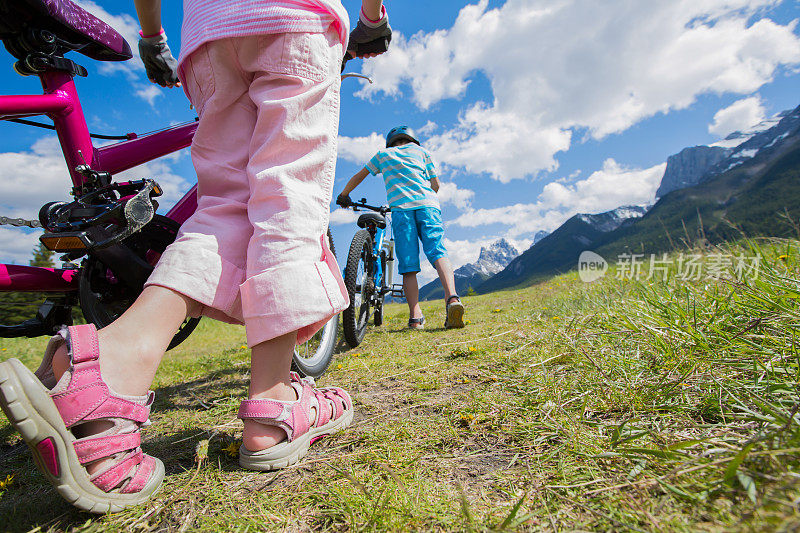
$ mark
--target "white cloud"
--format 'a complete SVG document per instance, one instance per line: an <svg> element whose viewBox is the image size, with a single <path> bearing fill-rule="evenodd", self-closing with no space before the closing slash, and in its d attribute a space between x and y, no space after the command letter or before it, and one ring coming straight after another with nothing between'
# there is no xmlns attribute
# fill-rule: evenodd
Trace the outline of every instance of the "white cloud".
<svg viewBox="0 0 800 533"><path fill-rule="evenodd" d="M147 102L153 107L157 97L164 96L161 88L153 84L149 85L138 85L135 90L135 94L140 98Z"/></svg>
<svg viewBox="0 0 800 533"><path fill-rule="evenodd" d="M541 169L556 170L558 166L554 156L558 152L567 150L570 146L571 131L555 127L542 127L518 114L501 112L496 108L490 108L481 102L461 113L457 127L430 138L426 143L438 161L446 167L464 168L468 172L476 174L487 173L497 180L506 183L514 179L522 178Z"/></svg>
<svg viewBox="0 0 800 533"><path fill-rule="evenodd" d="M385 147L385 138L374 132L366 137L354 137L338 136L338 157L344 160L361 165L365 164L381 149Z"/></svg>
<svg viewBox="0 0 800 533"><path fill-rule="evenodd" d="M0 153L0 208L3 215L35 220L41 207L45 202L68 200L71 185L67 168L57 138L53 136L42 138L35 142L30 151L4 153Z"/></svg>
<svg viewBox="0 0 800 533"><path fill-rule="evenodd" d="M0 257L0 262L10 264L14 264L27 265L32 258L34 248L39 242L38 238L42 232L38 230L31 230L6 226L0 227L0 250L2 250L2 257Z"/></svg>
<svg viewBox="0 0 800 533"><path fill-rule="evenodd" d="M578 181L571 185L554 182L546 185L539 199L546 206L563 208L569 211L593 213L602 212L624 205L641 204L652 200L663 176L666 164L662 164L646 169L630 169L622 166L612 159L606 159L601 170L596 171L584 180Z"/></svg>
<svg viewBox="0 0 800 533"><path fill-rule="evenodd" d="M363 65L364 73L374 78L376 84L365 86L359 94L373 99L380 93L400 98L407 90L420 108L427 109L443 99L464 97L472 77L478 70L490 80L494 100L471 106L460 116L456 125L429 140L441 162L473 172L484 172L503 182L556 168L555 153L569 149L573 130L585 130L596 139L624 131L647 117L689 107L701 94L752 94L783 69L800 65L800 37L796 36L797 20L784 26L762 16L767 10L780 4L781 0L657 0L633 3L627 0L510 0L492 10L486 0L474 4L463 7L452 28L408 36L397 35L389 52Z"/></svg>
<svg viewBox="0 0 800 533"><path fill-rule="evenodd" d="M652 201L667 164L662 164L646 169L630 169L622 166L612 159L604 161L603 168L593 173L585 179L571 184L552 182L546 185L535 203L527 204L522 203L496 208L471 210L450 222L463 227L474 227L497 224L508 226L507 237L514 238L532 234L540 230L552 231L573 215L580 213L595 213L607 211L623 205L640 204Z"/></svg>
<svg viewBox="0 0 800 533"><path fill-rule="evenodd" d="M428 136L432 134L439 128L438 124L432 121L428 121L425 125L417 129L416 133L422 136Z"/></svg>
<svg viewBox="0 0 800 533"><path fill-rule="evenodd" d="M329 224L334 226L339 225L348 225L353 224L357 221L359 214L349 209L339 208L330 213L330 220Z"/></svg>
<svg viewBox="0 0 800 533"><path fill-rule="evenodd" d="M440 190L436 193L441 204L450 204L463 209L469 207L475 194L472 190L459 188L454 182L440 182Z"/></svg>
<svg viewBox="0 0 800 533"><path fill-rule="evenodd" d="M721 137L725 137L730 134L736 131L742 131L763 121L766 117L766 111L759 96L753 96L751 97L739 100L727 107L718 111L714 116L713 123L709 125L708 131Z"/></svg>

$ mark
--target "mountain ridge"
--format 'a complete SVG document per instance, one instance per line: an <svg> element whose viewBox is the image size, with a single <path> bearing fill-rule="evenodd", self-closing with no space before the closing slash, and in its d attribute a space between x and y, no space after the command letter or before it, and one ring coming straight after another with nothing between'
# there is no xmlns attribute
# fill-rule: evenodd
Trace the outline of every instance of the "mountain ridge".
<svg viewBox="0 0 800 533"><path fill-rule="evenodd" d="M489 278L475 289L481 293L523 285L541 276L569 270L577 266L577 259L581 251L592 249L608 259L626 251L657 253L673 249L684 240L701 239L716 242L748 236L765 235L778 236L794 231L788 221L783 228L776 217L781 211L794 220L800 219L800 106L775 116L781 118L773 126L731 139L742 142L734 146L716 147L728 151L726 156L708 167L705 173L692 177L696 183L664 193L646 213L608 231L601 231L603 219L616 210L594 215L575 215L537 245L532 247L510 263L504 270ZM707 153L720 153L714 149Z"/></svg>

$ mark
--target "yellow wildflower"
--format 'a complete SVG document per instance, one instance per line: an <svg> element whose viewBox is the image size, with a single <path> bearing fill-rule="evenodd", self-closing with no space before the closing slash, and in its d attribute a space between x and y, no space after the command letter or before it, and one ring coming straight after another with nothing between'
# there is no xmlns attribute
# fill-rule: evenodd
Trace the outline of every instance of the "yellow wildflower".
<svg viewBox="0 0 800 533"><path fill-rule="evenodd" d="M0 480L0 490L4 490L5 489L12 484L15 474L11 474L6 476L5 480Z"/></svg>
<svg viewBox="0 0 800 533"><path fill-rule="evenodd" d="M476 348L472 346L471 345L468 349L468 351L473 352L477 351L476 350Z"/></svg>
<svg viewBox="0 0 800 533"><path fill-rule="evenodd" d="M338 364L337 365L337 369L342 369L343 367L344 366L340 363Z"/></svg>
<svg viewBox="0 0 800 533"><path fill-rule="evenodd" d="M788 255L784 254L782 255L781 255L777 258L783 261L786 261L788 259Z"/></svg>
<svg viewBox="0 0 800 533"><path fill-rule="evenodd" d="M245 345L241 345L240 349L245 349L248 347Z"/></svg>
<svg viewBox="0 0 800 533"><path fill-rule="evenodd" d="M228 446L223 449L229 456L234 457L238 455L239 449L242 443L238 442L231 442Z"/></svg>

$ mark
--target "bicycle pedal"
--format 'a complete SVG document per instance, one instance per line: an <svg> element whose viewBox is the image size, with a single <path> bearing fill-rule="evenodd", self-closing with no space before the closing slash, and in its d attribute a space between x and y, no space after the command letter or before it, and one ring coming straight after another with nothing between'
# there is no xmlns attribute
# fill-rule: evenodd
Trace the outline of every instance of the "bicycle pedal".
<svg viewBox="0 0 800 533"><path fill-rule="evenodd" d="M391 287L390 294L395 297L405 297L402 284L393 284Z"/></svg>

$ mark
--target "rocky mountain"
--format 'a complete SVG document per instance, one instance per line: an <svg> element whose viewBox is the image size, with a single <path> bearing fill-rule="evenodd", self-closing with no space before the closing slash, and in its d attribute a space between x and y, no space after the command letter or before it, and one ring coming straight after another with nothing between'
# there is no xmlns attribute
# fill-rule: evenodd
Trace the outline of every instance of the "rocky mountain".
<svg viewBox="0 0 800 533"><path fill-rule="evenodd" d="M519 255L519 251L505 239L501 239L486 247L482 247L477 261L462 266L454 271L456 289L459 294L466 294L470 287L474 288L493 275L501 271L514 259ZM443 289L439 280L435 280L420 288L420 300L440 299L444 297Z"/></svg>
<svg viewBox="0 0 800 533"><path fill-rule="evenodd" d="M550 234L551 233L543 230L538 230L534 235L533 241L531 245L532 246L536 245L539 242Z"/></svg>
<svg viewBox="0 0 800 533"><path fill-rule="evenodd" d="M645 215L649 206L624 206L607 212L596 214L578 214L572 217L556 230L509 263L507 267L475 288L476 292L483 293L519 285L537 274L552 273L562 270L566 271L575 266L582 251L593 248L605 241L605 236Z"/></svg>
<svg viewBox="0 0 800 533"><path fill-rule="evenodd" d="M664 193L648 211L642 206L593 215L575 215L547 237L514 260L503 270L476 288L481 293L534 282L538 278L575 268L581 251L593 250L613 263L621 252L655 254L694 244L700 240L714 243L749 236L796 236L795 221L800 220L800 108L783 113L764 130L733 135L722 148L730 151L726 158L714 165L692 185Z"/></svg>
<svg viewBox="0 0 800 533"><path fill-rule="evenodd" d="M463 277L472 277L476 275L483 275L487 277L495 274L503 269L512 260L519 255L519 251L505 239L500 239L489 246L481 248L478 260L474 263L467 264L455 270L454 274Z"/></svg>
<svg viewBox="0 0 800 533"><path fill-rule="evenodd" d="M607 212L596 214L581 214L575 215L583 221L600 231L606 233L616 229L629 220L638 218L644 215L648 211L649 205L634 205L632 206L623 206Z"/></svg>
<svg viewBox="0 0 800 533"><path fill-rule="evenodd" d="M762 150L769 150L777 145L800 126L800 107L793 110L785 111L746 130L732 133L725 139L709 146L697 146L686 148L668 158L665 172L660 185L655 196L659 198L673 191L692 186L729 170L749 160Z"/></svg>
<svg viewBox="0 0 800 533"><path fill-rule="evenodd" d="M729 157L731 153L731 148L716 146L695 146L683 149L680 153L668 156L666 169L660 185L656 193L656 197L661 197L670 192L697 184L710 170Z"/></svg>
<svg viewBox="0 0 800 533"><path fill-rule="evenodd" d="M797 134L800 129L800 106L792 110L782 112L772 119L763 122L743 134L734 133L725 140L735 137L735 141L743 141L731 148L730 155L710 170L702 180L706 180L738 166L760 154L766 155L778 149L788 137Z"/></svg>

